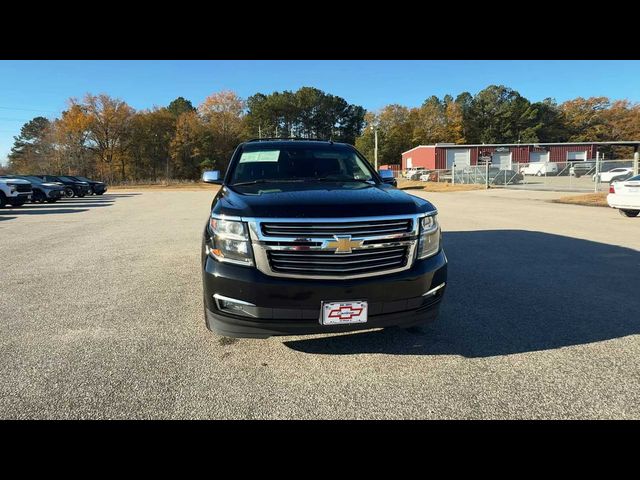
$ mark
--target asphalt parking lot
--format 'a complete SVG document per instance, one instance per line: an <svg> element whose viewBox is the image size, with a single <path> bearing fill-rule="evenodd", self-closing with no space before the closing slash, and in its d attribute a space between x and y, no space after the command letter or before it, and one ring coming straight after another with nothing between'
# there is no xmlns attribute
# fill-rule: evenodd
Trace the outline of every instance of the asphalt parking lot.
<svg viewBox="0 0 640 480"><path fill-rule="evenodd" d="M419 335L393 329L340 335L228 341L212 335L203 324L199 242L213 193L206 191L111 191L104 196L0 210L0 418L639 418L640 409L640 218L624 218L611 209L548 203L555 193L498 190L432 194L421 193L438 206L450 266L448 291L438 321Z"/></svg>

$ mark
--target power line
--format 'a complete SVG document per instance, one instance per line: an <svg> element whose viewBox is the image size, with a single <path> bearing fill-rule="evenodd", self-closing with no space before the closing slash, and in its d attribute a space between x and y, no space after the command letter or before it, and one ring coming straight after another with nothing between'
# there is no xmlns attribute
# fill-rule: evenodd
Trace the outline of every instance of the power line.
<svg viewBox="0 0 640 480"><path fill-rule="evenodd" d="M60 110L54 111L43 109L34 109L26 108L12 107L8 107L0 106L0 109L5 110L14 110L25 111L38 112L55 113L59 113L62 111Z"/></svg>

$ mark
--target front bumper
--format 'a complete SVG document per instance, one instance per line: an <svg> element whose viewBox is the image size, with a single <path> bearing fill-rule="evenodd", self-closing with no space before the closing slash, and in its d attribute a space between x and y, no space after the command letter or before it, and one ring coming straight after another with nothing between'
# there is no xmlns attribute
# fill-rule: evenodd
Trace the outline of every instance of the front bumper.
<svg viewBox="0 0 640 480"><path fill-rule="evenodd" d="M59 199L63 197L64 195L64 190L60 189L60 190L55 189L57 190L51 190L45 191L47 199Z"/></svg>
<svg viewBox="0 0 640 480"><path fill-rule="evenodd" d="M410 269L394 274L347 280L313 280L272 277L252 268L219 262L207 256L204 258L203 279L205 310L207 327L214 332L231 337L265 338L274 335L292 335L322 333L334 333L393 326L412 326L436 319L445 288L441 288L436 294L427 297L422 295L433 288L447 282L447 261L444 251L440 250L435 256L415 262ZM349 300L367 300L369 310L367 323L325 326L319 323L321 301L345 301ZM213 297L216 294L250 303L257 306L258 318L233 315L219 310Z"/></svg>

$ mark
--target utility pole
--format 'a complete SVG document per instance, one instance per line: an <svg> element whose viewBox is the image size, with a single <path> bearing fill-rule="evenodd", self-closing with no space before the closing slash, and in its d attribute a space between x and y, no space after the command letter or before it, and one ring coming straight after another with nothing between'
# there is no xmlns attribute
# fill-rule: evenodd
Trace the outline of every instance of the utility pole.
<svg viewBox="0 0 640 480"><path fill-rule="evenodd" d="M638 149L638 145L637 144L634 148L634 152L633 171L633 175L635 176L639 174L639 164L640 154Z"/></svg>
<svg viewBox="0 0 640 480"><path fill-rule="evenodd" d="M259 123L259 139L261 139L261 126Z"/></svg>
<svg viewBox="0 0 640 480"><path fill-rule="evenodd" d="M600 174L600 152L596 150L596 160L595 171L594 192L598 193L599 188L600 178L599 172Z"/></svg>

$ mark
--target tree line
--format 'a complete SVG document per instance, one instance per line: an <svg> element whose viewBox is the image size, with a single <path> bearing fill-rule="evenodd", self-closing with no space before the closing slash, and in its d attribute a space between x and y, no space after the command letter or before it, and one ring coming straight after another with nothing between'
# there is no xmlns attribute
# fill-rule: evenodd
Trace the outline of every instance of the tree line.
<svg viewBox="0 0 640 480"><path fill-rule="evenodd" d="M612 101L605 97L578 98L558 104L552 99L532 103L511 88L492 85L474 95L464 92L457 96L429 97L421 106L413 108L395 104L388 105L376 112L370 112L341 98L311 87L268 94L258 93L244 100L232 91L215 92L196 107L187 99L179 97L166 106L137 111L122 100L102 94L70 99L66 110L57 118L36 117L23 125L9 155L8 169L15 173L43 173L81 175L114 182L165 179L197 179L204 169L224 169L236 145L250 138L263 137L293 137L326 139L353 144L373 161L374 129L379 133L379 164L398 164L402 153L418 144L447 143L496 143L630 140L640 138L640 105L624 100Z"/></svg>

